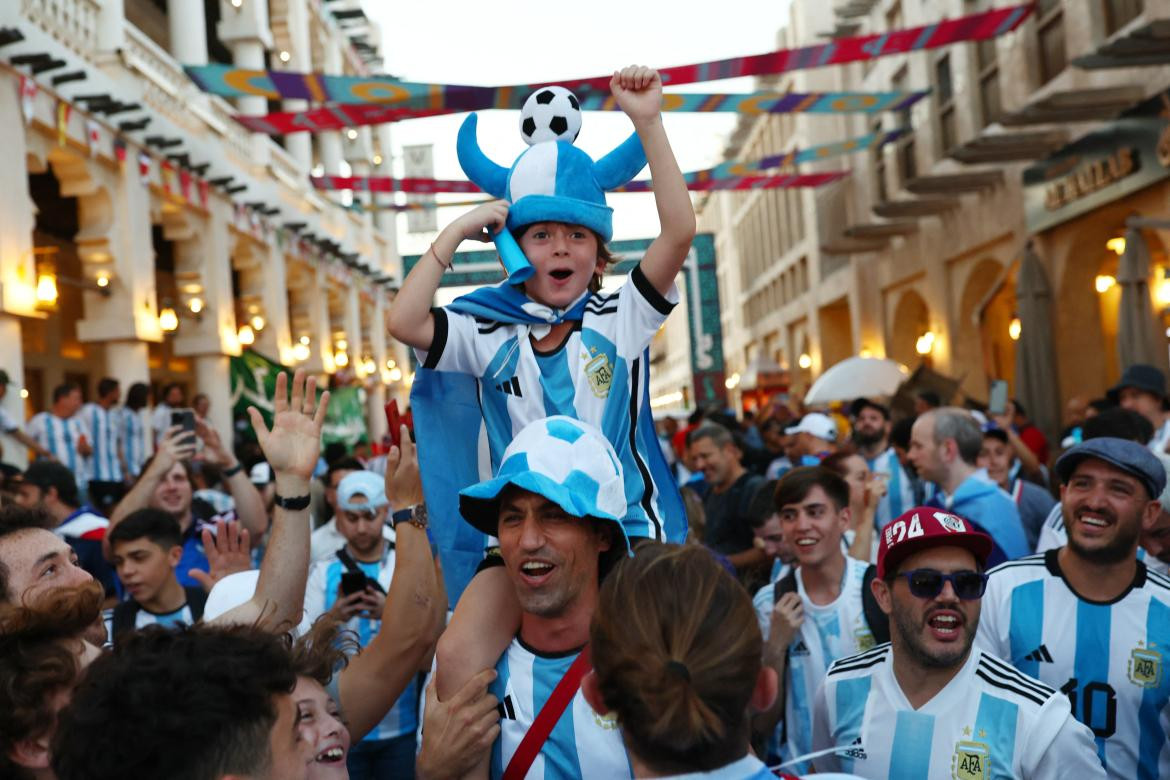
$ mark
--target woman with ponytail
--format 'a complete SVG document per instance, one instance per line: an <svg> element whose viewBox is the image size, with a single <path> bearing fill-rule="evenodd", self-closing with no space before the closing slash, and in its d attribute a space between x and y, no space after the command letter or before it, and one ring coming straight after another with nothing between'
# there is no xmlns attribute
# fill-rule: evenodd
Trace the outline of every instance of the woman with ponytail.
<svg viewBox="0 0 1170 780"><path fill-rule="evenodd" d="M762 639L748 593L702 547L650 544L641 546L636 557L622 562L603 583L590 631L593 671L582 682L583 694L600 717L616 717L636 777L657 777L688 773L731 779L775 778L749 750L752 712L768 708L778 693L776 672L762 665Z"/></svg>

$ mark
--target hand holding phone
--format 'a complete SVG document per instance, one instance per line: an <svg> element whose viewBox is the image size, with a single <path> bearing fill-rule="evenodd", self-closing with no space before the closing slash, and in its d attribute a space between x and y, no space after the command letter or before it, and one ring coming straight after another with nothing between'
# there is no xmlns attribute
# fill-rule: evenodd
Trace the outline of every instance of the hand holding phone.
<svg viewBox="0 0 1170 780"><path fill-rule="evenodd" d="M360 572L347 572L342 573L340 587L343 595L348 596L364 591L366 587L368 579L366 575Z"/></svg>
<svg viewBox="0 0 1170 780"><path fill-rule="evenodd" d="M997 416L1002 415L1007 411L1008 393L1008 382L1005 380L994 380L991 384L988 411L990 415Z"/></svg>

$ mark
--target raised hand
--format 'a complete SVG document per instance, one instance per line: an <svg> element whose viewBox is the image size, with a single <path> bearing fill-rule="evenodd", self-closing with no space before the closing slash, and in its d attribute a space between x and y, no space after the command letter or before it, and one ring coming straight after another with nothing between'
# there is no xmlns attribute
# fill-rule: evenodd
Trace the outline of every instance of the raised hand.
<svg viewBox="0 0 1170 780"><path fill-rule="evenodd" d="M250 570L252 566L251 555L250 535L247 529L241 527L240 522L217 520L215 534L206 526L202 531L202 539L205 553L209 564L207 572L195 569L190 570L191 577L196 580L206 592L210 592L213 586L221 579L231 574Z"/></svg>
<svg viewBox="0 0 1170 780"><path fill-rule="evenodd" d="M261 448L274 473L278 492L287 496L303 494L287 492L289 484L307 493L308 484L319 458L321 434L329 399L329 392L322 393L319 405L316 401L316 379L299 368L293 377L290 391L287 372L278 374L275 385L273 426L269 431L256 407L250 407L248 411Z"/></svg>
<svg viewBox="0 0 1170 780"><path fill-rule="evenodd" d="M400 428L400 446L392 447L387 456L385 475L385 492L392 512L411 507L424 501L415 442L411 441L409 429L403 424Z"/></svg>
<svg viewBox="0 0 1170 780"><path fill-rule="evenodd" d="M205 457L216 464L229 467L234 464L234 456L223 446L221 438L218 432L202 418L195 418L195 433L198 438L203 441L205 449Z"/></svg>
<svg viewBox="0 0 1170 780"><path fill-rule="evenodd" d="M611 91L621 109L634 122L651 120L660 116L662 101L662 83L659 73L652 68L632 65L614 73L610 83Z"/></svg>
<svg viewBox="0 0 1170 780"><path fill-rule="evenodd" d="M154 462L157 462L160 472L165 473L177 462L191 459L195 453L195 433L184 433L181 426L173 425L167 429L160 443Z"/></svg>

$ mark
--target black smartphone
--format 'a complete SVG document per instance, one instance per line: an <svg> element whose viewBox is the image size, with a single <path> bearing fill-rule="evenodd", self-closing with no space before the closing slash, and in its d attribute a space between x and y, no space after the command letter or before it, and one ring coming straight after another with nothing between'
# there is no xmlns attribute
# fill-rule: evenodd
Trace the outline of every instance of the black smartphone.
<svg viewBox="0 0 1170 780"><path fill-rule="evenodd" d="M340 585L342 594L348 596L365 590L367 583L367 577L364 573L358 572L343 572Z"/></svg>
<svg viewBox="0 0 1170 780"><path fill-rule="evenodd" d="M181 426L180 434L195 433L195 418L193 410L187 409L172 411L171 418L171 426Z"/></svg>

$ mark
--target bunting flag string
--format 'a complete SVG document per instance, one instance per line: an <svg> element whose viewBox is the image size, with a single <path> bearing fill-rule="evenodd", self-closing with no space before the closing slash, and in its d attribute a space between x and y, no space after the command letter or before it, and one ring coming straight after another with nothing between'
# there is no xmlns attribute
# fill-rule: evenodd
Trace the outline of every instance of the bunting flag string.
<svg viewBox="0 0 1170 780"><path fill-rule="evenodd" d="M750 93L668 93L663 96L663 112L733 112L749 114L782 113L820 113L824 114L867 113L905 110L929 94L929 90L903 92L869 92L783 93L765 91ZM235 120L250 131L274 135L285 135L298 132L318 132L394 122L406 119L454 113L457 109L410 108L399 105L358 104L352 105L332 104L300 112L276 112L261 116L235 115ZM580 109L587 111L620 111L612 95L590 94L580 99ZM496 104L485 108L521 109L528 94L512 92L507 105Z"/></svg>
<svg viewBox="0 0 1170 780"><path fill-rule="evenodd" d="M772 169L789 168L797 164L819 161L842 155L880 147L903 136L907 131L900 128L770 156L753 161L728 161L710 169L684 173L684 179L690 190L770 188L761 182L785 177L752 175ZM402 192L413 194L454 193L476 193L482 191L470 181L415 178L318 176L311 179L315 188L322 190L347 190L378 193ZM614 192L644 192L650 190L650 180L636 180ZM821 180L816 178L796 177L800 184L785 184L772 186L818 186L834 179ZM743 187L736 184L742 179L748 181ZM399 207L394 210L410 210Z"/></svg>
<svg viewBox="0 0 1170 780"><path fill-rule="evenodd" d="M687 189L691 191L770 189L815 188L840 180L848 175L849 171L833 171L820 173L804 174L791 173L762 176L736 176L687 180ZM612 191L622 193L647 192L652 191L652 182L648 180L635 180Z"/></svg>
<svg viewBox="0 0 1170 780"><path fill-rule="evenodd" d="M557 83L573 91L580 99L591 93L608 95L611 75L498 87L429 84L402 81L388 77L329 76L317 73L275 72L242 69L217 64L184 67L187 73L202 90L225 97L261 96L269 100L300 99L316 103L377 104L458 111L511 106L515 92L525 96L541 87ZM837 39L813 45L715 61L660 69L663 85L672 86L740 77L773 75L792 71L875 59L884 56L936 48L956 43L992 39L1015 29L1034 9L1031 3L986 11L918 27Z"/></svg>

